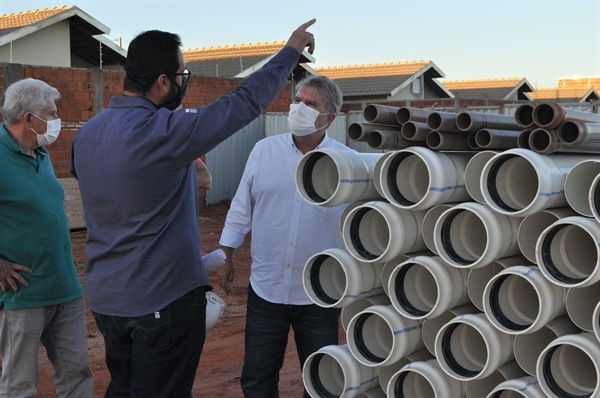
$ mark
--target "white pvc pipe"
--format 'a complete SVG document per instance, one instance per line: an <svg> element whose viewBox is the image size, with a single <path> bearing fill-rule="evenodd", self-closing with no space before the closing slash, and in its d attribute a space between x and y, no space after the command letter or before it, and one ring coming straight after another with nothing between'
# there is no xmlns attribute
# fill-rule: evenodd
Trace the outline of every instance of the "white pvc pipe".
<svg viewBox="0 0 600 398"><path fill-rule="evenodd" d="M381 171L384 164L387 158L394 155L395 153L394 151L390 151L383 154L378 160L375 165L373 174L374 176L374 180L375 188L382 198L386 197L385 196L382 186L382 175Z"/></svg>
<svg viewBox="0 0 600 398"><path fill-rule="evenodd" d="M435 339L440 329L457 316L465 314L474 314L479 313L478 309L472 304L465 304L450 309L435 318L428 318L423 320L422 331L423 340L426 348L431 354L435 355Z"/></svg>
<svg viewBox="0 0 600 398"><path fill-rule="evenodd" d="M302 372L304 386L311 397L329 397L352 398L363 392L378 385L378 380L376 368L366 366L358 362L351 354L347 345L330 345L322 348L309 356L305 362Z"/></svg>
<svg viewBox="0 0 600 398"><path fill-rule="evenodd" d="M572 335L561 336L553 341L544 349L537 362L536 371L541 388L550 397L560 398L567 397L600 397L600 344L592 333L581 333Z"/></svg>
<svg viewBox="0 0 600 398"><path fill-rule="evenodd" d="M569 317L573 323L583 330L589 332L594 332L593 323L593 314L596 307L600 300L600 282L585 287L569 288L566 295L566 309Z"/></svg>
<svg viewBox="0 0 600 398"><path fill-rule="evenodd" d="M424 348L421 332L422 321L409 319L402 316L391 306L377 305L370 307L355 315L351 320L348 326L347 336L348 346L353 356L363 365L375 367L384 366L395 363L408 354Z"/></svg>
<svg viewBox="0 0 600 398"><path fill-rule="evenodd" d="M496 151L487 150L476 153L468 162L464 172L464 178L466 190L475 201L485 204L485 200L482 194L481 187L481 181L480 183L483 168L488 161L500 152Z"/></svg>
<svg viewBox="0 0 600 398"><path fill-rule="evenodd" d="M592 319L593 327L594 334L599 342L600 342L600 301L596 306L593 315Z"/></svg>
<svg viewBox="0 0 600 398"><path fill-rule="evenodd" d="M388 398L402 398L406 397L423 398L459 398L464 397L463 383L450 377L442 371L439 364L435 359L426 361L412 362L404 367L394 375L388 384L387 391Z"/></svg>
<svg viewBox="0 0 600 398"><path fill-rule="evenodd" d="M384 391L387 391L389 382L393 376L405 366L413 362L424 361L436 358L426 349L422 349L411 353L405 356L398 361L391 365L383 366L378 367L379 382Z"/></svg>
<svg viewBox="0 0 600 398"><path fill-rule="evenodd" d="M516 255L519 251L516 239L518 226L522 219L515 217L511 217L495 212L486 205L473 202L465 202L457 205L445 211L438 219L434 228L434 241L437 254L450 264L460 268L480 268L500 258Z"/></svg>
<svg viewBox="0 0 600 398"><path fill-rule="evenodd" d="M303 270L303 287L309 298L317 305L324 308L341 308L360 298L381 294L383 291L381 279L381 264L366 263L360 262L343 249L331 248L315 254L309 258Z"/></svg>
<svg viewBox="0 0 600 398"><path fill-rule="evenodd" d="M485 397L499 384L505 381L515 379L526 376L526 374L514 360L506 363L501 366L490 375L484 378L469 381L465 382L465 386L466 398L478 398Z"/></svg>
<svg viewBox="0 0 600 398"><path fill-rule="evenodd" d="M434 241L434 228L437 221L443 212L450 208L456 204L444 204L435 206L428 210L423 219L422 226L422 230L423 238L426 244L430 251L437 254ZM384 283L384 289L388 289L387 288Z"/></svg>
<svg viewBox="0 0 600 398"><path fill-rule="evenodd" d="M467 280L467 291L470 299L474 306L478 308L480 311L484 311L483 301L484 291L487 284L492 278L506 268L517 265L531 265L523 256L518 255L516 256L504 257L482 267L470 270Z"/></svg>
<svg viewBox="0 0 600 398"><path fill-rule="evenodd" d="M487 398L547 398L539 386L539 383L536 377L531 376L527 376L517 379L507 380L499 384L488 394Z"/></svg>
<svg viewBox="0 0 600 398"><path fill-rule="evenodd" d="M433 206L445 203L468 201L470 197L465 187L463 175L467 164L472 155L471 153L447 153L435 152L427 148L419 147L412 147L395 152L392 156L386 157L380 170L381 175L380 179L385 198L391 203L403 209L418 210L427 210Z"/></svg>
<svg viewBox="0 0 600 398"><path fill-rule="evenodd" d="M391 274L388 283L388 294L394 307L399 313L408 318L415 319L435 318L453 307L469 303L469 299L466 287L467 270L454 267L442 261L441 257L416 256L397 266Z"/></svg>
<svg viewBox="0 0 600 398"><path fill-rule="evenodd" d="M532 151L519 148L515 148L499 153L487 162L483 169L481 179L481 191L486 202L497 211L504 214L523 217L536 213L544 209L568 206L564 192L564 179L568 173L577 163L590 158L600 158L600 156L556 154L548 156L538 154Z"/></svg>
<svg viewBox="0 0 600 398"><path fill-rule="evenodd" d="M545 229L539 237L536 246L536 257L537 263L545 277L555 284L565 287L585 287L600 281L600 229L597 222L593 219L580 216L574 216L561 219Z"/></svg>
<svg viewBox="0 0 600 398"><path fill-rule="evenodd" d="M593 181L590 188L589 195L589 201L591 210L594 217L599 224L600 222L600 174L598 174Z"/></svg>
<svg viewBox="0 0 600 398"><path fill-rule="evenodd" d="M349 203L343 210L340 217L339 224L339 228L340 234L343 234L343 226L346 219L349 213L355 208L359 206L368 202L369 201L354 201L356 202Z"/></svg>
<svg viewBox="0 0 600 398"><path fill-rule="evenodd" d="M502 332L515 335L535 332L543 327L551 320L562 315L566 314L566 289L552 283L544 277L536 266L516 265L505 269L491 279L485 287L483 299L484 312L491 323Z"/></svg>
<svg viewBox="0 0 600 398"><path fill-rule="evenodd" d="M459 380L466 381L483 378L488 376L505 363L513 359L512 343L513 337L496 329L489 321L484 314L465 314L457 317L448 323L438 332L435 342L435 350L436 356L443 370L449 375Z"/></svg>
<svg viewBox="0 0 600 398"><path fill-rule="evenodd" d="M572 208L580 214L587 217L593 217L589 196L590 189L595 177L600 174L600 159L589 159L578 163L568 173L565 180L564 188L567 201Z"/></svg>
<svg viewBox="0 0 600 398"><path fill-rule="evenodd" d="M402 263L413 257L422 255L431 257L432 253L428 251L421 251L421 252L402 254L391 260L384 263L383 268L381 273L382 279L382 283L383 289L386 295L389 295L388 288L388 282L392 273L397 266Z"/></svg>
<svg viewBox="0 0 600 398"><path fill-rule="evenodd" d="M371 262L385 262L391 260L401 254L425 250L426 248L421 231L425 211L411 211L398 208L389 203L381 201L372 201L352 209L347 216L343 224L343 232L342 236L346 247L351 254L360 261Z"/></svg>
<svg viewBox="0 0 600 398"><path fill-rule="evenodd" d="M306 201L312 204L331 207L360 200L374 200L380 198L373 181L373 169L381 154L373 154L357 153L349 151L343 151L333 148L324 148L306 153L301 159L297 167L295 179L297 190Z"/></svg>
<svg viewBox="0 0 600 398"><path fill-rule="evenodd" d="M386 398L386 394L381 386L376 386L364 392L357 395L356 398Z"/></svg>
<svg viewBox="0 0 600 398"><path fill-rule="evenodd" d="M535 263L537 262L535 253L535 249L537 241L542 232L549 226L558 220L562 218L578 215L571 207L558 208L546 209L528 216L523 219L520 224L517 235L518 244L521 252L530 262Z"/></svg>
<svg viewBox="0 0 600 398"><path fill-rule="evenodd" d="M520 334L515 337L513 344L514 355L517 362L525 372L532 376L536 376L536 364L539 357L543 350L554 340L558 337L571 334L579 333L580 331L567 316L562 316L552 320L542 328L532 333L524 334Z"/></svg>
<svg viewBox="0 0 600 398"><path fill-rule="evenodd" d="M357 314L372 306L377 305L391 305L391 301L387 294L380 294L374 296L364 297L354 301L341 309L341 314L340 314L342 326L345 332L349 331L348 330L348 326L352 318Z"/></svg>

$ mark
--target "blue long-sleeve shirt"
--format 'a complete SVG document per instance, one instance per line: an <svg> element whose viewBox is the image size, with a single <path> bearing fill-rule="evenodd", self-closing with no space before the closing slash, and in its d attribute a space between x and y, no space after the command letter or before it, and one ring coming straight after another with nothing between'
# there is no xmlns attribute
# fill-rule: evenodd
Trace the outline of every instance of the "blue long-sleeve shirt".
<svg viewBox="0 0 600 398"><path fill-rule="evenodd" d="M87 122L75 136L72 146L71 173L77 177L82 198L87 231L86 248L88 259L85 275L90 308L95 312L108 315L131 317L154 313L198 286L211 286L200 255L200 234L197 221L197 188L193 161L249 123L264 111L287 82L287 78L299 59L298 51L286 46L267 64L230 93L206 106L172 112L164 108L157 109L151 102L139 97L113 97L108 108Z"/></svg>

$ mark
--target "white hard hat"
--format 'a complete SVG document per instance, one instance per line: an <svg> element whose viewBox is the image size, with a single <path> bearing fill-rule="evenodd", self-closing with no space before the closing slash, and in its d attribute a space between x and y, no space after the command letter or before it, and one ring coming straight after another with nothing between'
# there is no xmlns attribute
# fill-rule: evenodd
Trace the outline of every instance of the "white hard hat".
<svg viewBox="0 0 600 398"><path fill-rule="evenodd" d="M210 330L215 325L226 309L227 305L222 299L211 291L206 292L206 299L207 303L206 310L206 331Z"/></svg>

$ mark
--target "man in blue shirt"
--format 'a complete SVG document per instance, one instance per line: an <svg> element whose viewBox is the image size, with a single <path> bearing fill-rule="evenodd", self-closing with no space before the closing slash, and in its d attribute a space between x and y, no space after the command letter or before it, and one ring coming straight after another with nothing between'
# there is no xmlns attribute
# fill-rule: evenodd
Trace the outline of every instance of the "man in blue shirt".
<svg viewBox="0 0 600 398"><path fill-rule="evenodd" d="M53 366L58 397L91 397L93 386L92 374L88 364L88 345L86 327L86 310L82 287L74 265L66 213L64 207L64 189L56 177L45 146L53 143L60 133L61 125L55 102L60 96L56 89L39 80L29 78L14 83L6 89L3 110L4 124L0 128L0 289L0 356L2 363L2 376L0 380L0 397L31 397L36 395L39 369L39 347L42 342Z"/></svg>
<svg viewBox="0 0 600 398"><path fill-rule="evenodd" d="M105 397L139 396L186 397L190 395L205 336L206 291L212 288L200 256L200 235L197 223L197 188L194 161L261 114L284 86L305 47L312 53L314 46L313 36L305 30L313 24L313 19L294 31L287 44L270 62L243 82L238 88L207 106L173 111L181 104L190 74L186 69L178 34L150 30L137 36L130 44L125 69L124 96L112 98L109 107L86 123L73 140L71 170L79 182L88 233L86 247L88 262L85 273L90 307L105 341L107 365L112 377Z"/></svg>

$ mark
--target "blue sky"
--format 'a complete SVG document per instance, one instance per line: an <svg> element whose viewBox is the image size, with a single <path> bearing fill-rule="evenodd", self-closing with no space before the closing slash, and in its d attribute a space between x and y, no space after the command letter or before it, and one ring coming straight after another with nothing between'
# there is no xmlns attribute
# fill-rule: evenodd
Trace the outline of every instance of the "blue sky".
<svg viewBox="0 0 600 398"><path fill-rule="evenodd" d="M157 29L180 33L185 48L191 48L287 40L294 29L302 23L314 17L318 21L310 30L316 36L315 67L429 60L435 63L449 80L524 77L535 87L556 87L559 77L600 76L600 0L562 1L512 0L436 0L304 1L285 0L261 1L226 0L216 1L191 0L187 1L162 0L80 1L75 2L61 1L0 0L0 13L4 14L65 5L75 5L111 29L110 39L122 38L124 48L136 34L144 30Z"/></svg>

